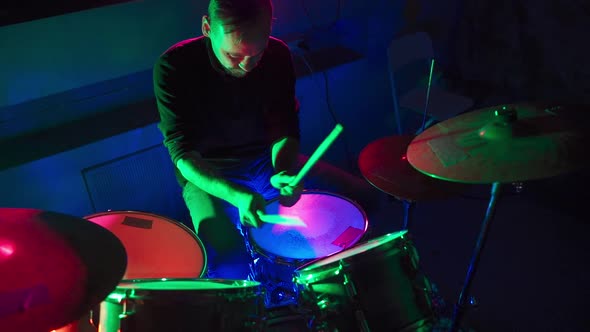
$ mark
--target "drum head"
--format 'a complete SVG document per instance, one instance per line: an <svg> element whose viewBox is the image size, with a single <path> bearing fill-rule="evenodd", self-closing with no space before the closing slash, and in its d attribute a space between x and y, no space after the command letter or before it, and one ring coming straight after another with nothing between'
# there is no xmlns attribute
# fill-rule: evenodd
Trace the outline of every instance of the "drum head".
<svg viewBox="0 0 590 332"><path fill-rule="evenodd" d="M368 241L357 245L349 249L309 263L299 268L297 272L309 272L318 269L347 258L361 254L400 238L408 232L406 229L395 233L390 233Z"/></svg>
<svg viewBox="0 0 590 332"><path fill-rule="evenodd" d="M273 200L267 205L266 213L270 215L278 215L297 218L304 222L306 226L295 226L265 223L260 228L251 228L249 232L251 240L257 250L281 257L293 259L312 259L326 256L343 250L352 246L357 243L367 230L368 222L365 213L357 204L346 198L333 194L314 191L303 192L299 201L293 207L286 207L279 204L278 200Z"/></svg>
<svg viewBox="0 0 590 332"><path fill-rule="evenodd" d="M206 255L202 243L192 231L180 223L164 217L149 213L130 211L112 211L84 217L88 220L102 226L113 233L123 244L127 252L128 262L126 271L122 280L158 278L194 278L203 276L206 265Z"/></svg>

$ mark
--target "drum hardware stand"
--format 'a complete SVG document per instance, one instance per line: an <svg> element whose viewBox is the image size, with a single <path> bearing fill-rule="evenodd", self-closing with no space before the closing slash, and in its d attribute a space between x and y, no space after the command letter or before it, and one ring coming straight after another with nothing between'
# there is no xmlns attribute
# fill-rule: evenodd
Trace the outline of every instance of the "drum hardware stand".
<svg viewBox="0 0 590 332"><path fill-rule="evenodd" d="M370 332L370 330L365 316L363 312L358 304L357 298L358 292L357 294L356 288L353 282L349 278L345 271L343 274L344 280L344 285L347 293L349 297L353 299L354 306L353 304L355 318L357 322L358 327L360 332ZM340 265L340 271L343 271L343 263L341 260Z"/></svg>
<svg viewBox="0 0 590 332"><path fill-rule="evenodd" d="M400 230L408 230L409 227L411 214L414 208L416 202L405 199L402 199L402 201L404 209L404 213L402 229Z"/></svg>
<svg viewBox="0 0 590 332"><path fill-rule="evenodd" d="M512 184L514 192L517 194L521 194L523 192L524 188L524 183L522 182L513 182Z"/></svg>
<svg viewBox="0 0 590 332"><path fill-rule="evenodd" d="M481 253L486 241L489 228L489 224L494 215L497 201L500 193L500 183L495 181L492 185L491 196L486 213L485 218L484 218L472 256L470 263L458 301L454 308L451 325L449 331L450 332L458 331L458 327L464 313L466 304L466 299L470 298L470 291L472 280L476 272Z"/></svg>
<svg viewBox="0 0 590 332"><path fill-rule="evenodd" d="M410 223L411 217L411 213L412 215L415 205L415 201L400 197L391 195L390 198L391 196L392 201L394 200L401 201L403 205L403 215L402 226L400 230L408 230Z"/></svg>
<svg viewBox="0 0 590 332"><path fill-rule="evenodd" d="M422 132L426 129L427 122L426 120L428 112L427 110L429 105L430 93L432 82L433 72L435 61L432 57L430 65L429 78L425 102L421 127L416 131L416 136ZM408 230L410 219L410 214L414 207L415 203L416 202L409 200L401 198L404 208L404 216L402 230Z"/></svg>
<svg viewBox="0 0 590 332"><path fill-rule="evenodd" d="M309 328L316 332L329 332L329 326L326 315L325 311L320 307L320 300L316 294L313 290L313 285L309 285L310 289L312 290L311 295L312 298L306 300L311 300L314 305L312 311L310 315L312 317L308 321L308 328Z"/></svg>

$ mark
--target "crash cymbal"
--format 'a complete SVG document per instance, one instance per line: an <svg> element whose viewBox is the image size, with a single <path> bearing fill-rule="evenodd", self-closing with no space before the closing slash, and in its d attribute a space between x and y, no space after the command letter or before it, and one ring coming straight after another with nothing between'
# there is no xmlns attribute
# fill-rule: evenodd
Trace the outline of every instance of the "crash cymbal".
<svg viewBox="0 0 590 332"><path fill-rule="evenodd" d="M126 264L126 252L118 238L102 227L84 219L54 212L32 209L0 208L0 331L33 331L46 332L63 326L78 319L103 300L116 286L125 272Z"/></svg>
<svg viewBox="0 0 590 332"><path fill-rule="evenodd" d="M506 183L545 178L572 171L585 165L585 148L588 143L588 135L584 133L585 118L589 107L576 105L560 106L538 103L521 103L487 108L463 114L432 126L416 137L408 147L407 155L409 163L418 170L430 176L445 180L466 183Z"/></svg>
<svg viewBox="0 0 590 332"><path fill-rule="evenodd" d="M415 201L437 199L450 196L464 189L463 186L455 183L443 181L424 175L413 168L408 162L406 156L407 147L414 137L409 135L403 136L392 136L379 139L368 144L361 152L359 156L359 167L361 172L367 181L380 190L392 196L410 201Z"/></svg>

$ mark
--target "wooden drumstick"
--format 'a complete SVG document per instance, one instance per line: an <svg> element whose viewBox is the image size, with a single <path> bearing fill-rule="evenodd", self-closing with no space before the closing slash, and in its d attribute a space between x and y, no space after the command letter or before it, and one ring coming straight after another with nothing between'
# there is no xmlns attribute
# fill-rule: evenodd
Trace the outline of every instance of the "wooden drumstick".
<svg viewBox="0 0 590 332"><path fill-rule="evenodd" d="M297 186L302 179L322 156L340 134L343 130L343 126L340 124L336 124L335 128L332 131L317 148L304 165L296 176L294 180L288 185L292 186Z"/></svg>

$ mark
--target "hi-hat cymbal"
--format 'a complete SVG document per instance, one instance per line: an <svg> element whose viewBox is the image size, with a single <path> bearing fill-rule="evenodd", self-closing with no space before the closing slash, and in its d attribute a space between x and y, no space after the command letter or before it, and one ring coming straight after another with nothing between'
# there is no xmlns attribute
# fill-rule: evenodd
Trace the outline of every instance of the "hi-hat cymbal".
<svg viewBox="0 0 590 332"><path fill-rule="evenodd" d="M584 166L585 162L585 148L588 141L588 135L584 133L584 119L589 107L575 105L559 106L537 103L521 103L487 108L463 114L432 126L416 137L408 147L407 154L409 163L418 170L430 176L449 181L468 183L505 183L545 178L568 172Z"/></svg>
<svg viewBox="0 0 590 332"><path fill-rule="evenodd" d="M380 190L399 199L404 199L410 201L416 201L436 199L447 197L464 189L461 185L455 183L443 181L424 175L413 168L408 162L406 157L406 153L408 145L412 140L413 136L407 135L402 136L395 136L385 137L372 142L365 147L361 152L359 156L359 167L361 172L367 181Z"/></svg>
<svg viewBox="0 0 590 332"><path fill-rule="evenodd" d="M103 300L109 293L113 291L125 272L126 264L126 252L120 240L106 229L87 220L59 213L34 209L0 208L0 331L36 331L45 332L58 328L78 319Z"/></svg>

